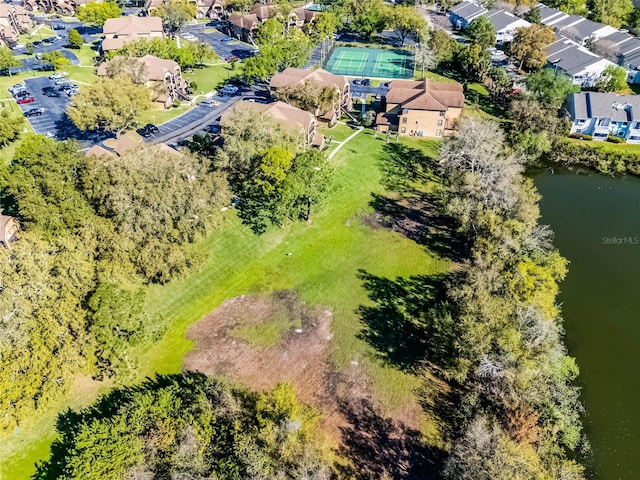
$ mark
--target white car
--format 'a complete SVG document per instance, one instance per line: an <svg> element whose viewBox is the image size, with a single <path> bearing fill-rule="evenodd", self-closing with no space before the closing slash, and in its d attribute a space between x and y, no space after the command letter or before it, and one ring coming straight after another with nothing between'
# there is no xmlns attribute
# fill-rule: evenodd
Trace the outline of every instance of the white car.
<svg viewBox="0 0 640 480"><path fill-rule="evenodd" d="M197 37L190 33L185 33L181 35L183 38L189 41L197 41L198 39Z"/></svg>
<svg viewBox="0 0 640 480"><path fill-rule="evenodd" d="M202 102L198 103L198 106L201 107L209 108L213 108L220 105L220 102L217 101L212 99L207 99Z"/></svg>
<svg viewBox="0 0 640 480"><path fill-rule="evenodd" d="M62 79L65 77L65 73L59 72L57 72L52 74L47 77L51 80L57 80Z"/></svg>

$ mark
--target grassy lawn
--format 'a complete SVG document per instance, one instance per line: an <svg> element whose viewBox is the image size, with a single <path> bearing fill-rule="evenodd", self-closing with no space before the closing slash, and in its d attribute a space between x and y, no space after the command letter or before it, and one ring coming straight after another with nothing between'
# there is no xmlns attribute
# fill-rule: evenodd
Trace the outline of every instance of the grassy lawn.
<svg viewBox="0 0 640 480"><path fill-rule="evenodd" d="M184 113L189 110L192 106L181 106L176 108L165 109L161 107L152 109L142 113L138 119L138 122L142 125L149 123L152 123L158 125L174 118Z"/></svg>
<svg viewBox="0 0 640 480"><path fill-rule="evenodd" d="M586 145L596 150L627 153L640 154L640 144L634 144L620 143L618 144L606 141L586 141L577 139L567 138L566 141L573 143L578 143L581 145Z"/></svg>
<svg viewBox="0 0 640 480"><path fill-rule="evenodd" d="M332 160L336 168L336 180L332 197L325 210L312 215L312 223L299 222L282 228L271 228L265 235L257 236L241 223L233 210L229 210L221 228L202 241L197 247L207 257L202 267L185 278L163 286L153 286L148 289L146 308L149 314L166 324L166 333L159 342L139 349L135 354L140 366L136 381L157 373L171 373L180 371L184 355L194 346L184 338L186 329L221 304L225 299L244 294L268 294L279 289L294 289L302 300L311 305L325 305L333 310L332 360L338 369L345 369L356 360L371 383L371 392L387 414L403 411L406 406L415 404L414 390L420 385L418 379L381 362L367 343L358 336L362 326L357 310L359 306L370 302L358 276L359 271L390 278L419 274L435 274L449 269L449 262L432 254L423 246L387 229L367 227L358 220L360 214L371 211L372 193L385 193L379 164L384 155L385 142L374 138L372 131L364 131L348 142ZM51 412L23 424L21 432L0 436L0 478L27 479L33 472L33 462L47 456L57 412ZM87 382L79 384L70 397L59 405L59 412L70 405L91 402L99 391L99 384ZM264 326L260 331L240 331L235 333L271 343L282 330L282 325ZM437 141L401 138L401 143L421 149L432 156L437 149ZM338 125L335 131L345 135L344 125Z"/></svg>
<svg viewBox="0 0 640 480"><path fill-rule="evenodd" d="M41 24L34 28L31 32L27 33L21 34L18 39L18 43L23 44L30 42L42 40L42 39L56 35L56 33L50 27Z"/></svg>
<svg viewBox="0 0 640 480"><path fill-rule="evenodd" d="M69 66L65 68L65 71L69 73L69 79L78 83L81 88L84 85L90 85L94 83L97 77L96 73L94 68L89 67L77 66Z"/></svg>
<svg viewBox="0 0 640 480"><path fill-rule="evenodd" d="M96 55L97 51L92 48L95 42L93 43L87 43L83 45L80 49L69 49L78 57L81 66L92 67L94 64L94 59Z"/></svg>
<svg viewBox="0 0 640 480"><path fill-rule="evenodd" d="M319 128L320 133L324 134L326 138L333 137L333 142L342 142L352 134L353 134L355 130L345 124L341 123L337 123L331 128Z"/></svg>
<svg viewBox="0 0 640 480"><path fill-rule="evenodd" d="M187 72L183 72L183 77L191 81L195 81L197 85L197 93L206 93L214 89L221 87L224 82L233 76L240 74L242 71L242 67L240 63L236 64L235 70L231 70L227 63L220 65L213 65L200 68L193 68L192 71Z"/></svg>

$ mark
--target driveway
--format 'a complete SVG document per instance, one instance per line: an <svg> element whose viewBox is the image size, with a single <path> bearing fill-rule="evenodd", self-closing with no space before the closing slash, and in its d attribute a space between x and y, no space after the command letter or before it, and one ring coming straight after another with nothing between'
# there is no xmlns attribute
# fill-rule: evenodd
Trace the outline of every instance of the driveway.
<svg viewBox="0 0 640 480"><path fill-rule="evenodd" d="M203 24L191 25L184 27L184 31L193 34L201 41L209 44L216 53L223 59L233 55L237 56L240 59L245 59L254 56L255 47L249 45L236 40L225 42L221 40L228 36L216 30L210 33L205 33L204 30L213 27L207 27Z"/></svg>
<svg viewBox="0 0 640 480"><path fill-rule="evenodd" d="M36 133L45 135L58 140L74 139L78 141L83 148L89 147L101 140L95 134L79 131L68 118L66 114L66 109L72 100L64 93L59 91L60 97L48 97L44 92L56 89L53 81L49 80L47 76L42 76L31 79L26 79L24 82L27 87L36 101L29 104L19 106L23 112L35 108L44 108L44 113L40 116L27 117L27 119Z"/></svg>

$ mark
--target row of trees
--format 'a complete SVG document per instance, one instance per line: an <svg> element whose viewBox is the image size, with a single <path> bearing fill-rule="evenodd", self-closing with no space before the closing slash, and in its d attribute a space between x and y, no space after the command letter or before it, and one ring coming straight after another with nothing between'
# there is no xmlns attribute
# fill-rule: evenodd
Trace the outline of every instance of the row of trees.
<svg viewBox="0 0 640 480"><path fill-rule="evenodd" d="M0 348L1 428L11 427L38 408L44 408L63 393L76 375L81 372L99 377L119 373L125 376L135 367L128 353L131 347L157 334L157 319L147 318L142 309L144 301L139 285L146 282L165 283L200 261L190 244L215 227L221 217L221 208L229 202L228 186L223 174L213 171L207 158L174 153L150 146L129 150L120 157L86 157L71 143L59 143L33 134L25 138L2 177L3 204L22 221L23 229L20 240L1 252L2 290L0 297L0 327L3 333Z"/></svg>
<svg viewBox="0 0 640 480"><path fill-rule="evenodd" d="M232 479L243 478L328 480L332 476L319 443L316 428L318 416L313 409L299 403L291 386L284 383L265 393L256 393L230 386L194 373L186 373L147 381L139 387L115 391L79 413L68 413L58 423L58 438L53 445L51 458L39 468L34 478L41 480L65 479L69 480L140 479L164 478L181 479Z"/></svg>
<svg viewBox="0 0 640 480"><path fill-rule="evenodd" d="M176 41L168 38L154 38L150 39L140 38L141 39L126 43L122 48L115 51L109 51L106 59L110 59L117 55L123 56L140 57L147 55L152 55L160 58L173 60L180 65L181 68L187 68L202 65L208 60L217 58L217 56L211 47L207 43L186 42L178 48Z"/></svg>

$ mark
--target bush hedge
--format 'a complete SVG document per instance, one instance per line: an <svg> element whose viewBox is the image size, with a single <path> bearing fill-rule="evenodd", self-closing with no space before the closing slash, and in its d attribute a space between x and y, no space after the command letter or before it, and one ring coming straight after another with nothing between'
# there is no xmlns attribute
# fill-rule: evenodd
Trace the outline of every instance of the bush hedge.
<svg viewBox="0 0 640 480"><path fill-rule="evenodd" d="M593 143L579 143L563 140L558 142L549 154L548 159L553 162L560 163L566 165L582 165L593 168L603 173L610 174L616 174L627 173L636 175L640 175L640 153L609 150L604 148L599 148Z"/></svg>

